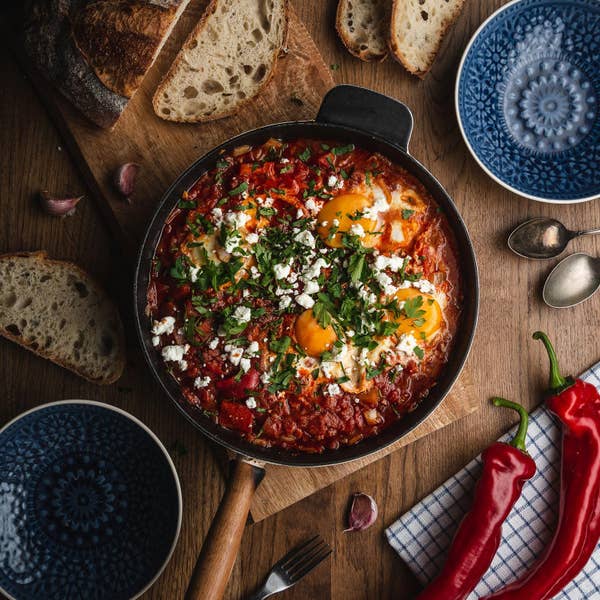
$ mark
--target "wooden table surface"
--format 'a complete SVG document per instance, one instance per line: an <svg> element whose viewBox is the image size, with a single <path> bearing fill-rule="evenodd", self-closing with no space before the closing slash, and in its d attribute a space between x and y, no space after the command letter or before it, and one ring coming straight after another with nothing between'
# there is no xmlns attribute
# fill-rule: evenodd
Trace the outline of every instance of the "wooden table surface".
<svg viewBox="0 0 600 600"><path fill-rule="evenodd" d="M481 402L480 411L366 468L269 519L246 528L241 551L228 588L227 600L241 599L257 585L273 563L293 545L317 531L333 546L334 555L298 585L280 596L284 599L398 600L411 597L417 588L414 579L385 541L383 528L471 459L513 422L511 413L489 407L488 397L498 394L524 402L529 408L537 405L549 370L540 344L531 341L531 332L541 327L555 340L565 372L579 372L600 358L598 297L575 308L556 312L541 303L541 282L556 261L540 262L520 260L506 249L505 240L510 229L525 218L543 215L557 217L571 227L600 226L600 212L596 202L567 206L541 204L514 196L487 177L470 156L458 132L453 102L454 79L460 57L475 28L503 2L467 0L463 13L445 41L434 68L424 82L410 76L391 59L381 64L363 64L346 53L334 34L335 1L292 0L338 81L360 84L401 99L412 108L416 122L409 150L432 171L455 199L470 230L478 257L481 279L481 312L476 341L468 362ZM175 554L159 580L142 598L176 600L182 598L193 566L223 490L223 480L209 445L168 403L145 368L132 328L129 308L131 276L121 259L120 251L92 200L81 201L75 216L64 220L44 216L34 198L40 189L80 193L87 192L41 102L5 50L0 57L3 83L0 89L0 146L3 154L0 173L0 252L45 249L53 256L76 261L102 281L120 303L129 326L129 364L121 381L105 388L92 385L1 338L0 343L0 380L4 394L0 403L0 424L41 403L70 398L89 398L120 406L145 421L173 451L183 488L185 510L182 531ZM374 527L362 533L342 533L349 496L357 490L373 495L381 513ZM600 242L591 238L574 241L570 248L600 255Z"/></svg>

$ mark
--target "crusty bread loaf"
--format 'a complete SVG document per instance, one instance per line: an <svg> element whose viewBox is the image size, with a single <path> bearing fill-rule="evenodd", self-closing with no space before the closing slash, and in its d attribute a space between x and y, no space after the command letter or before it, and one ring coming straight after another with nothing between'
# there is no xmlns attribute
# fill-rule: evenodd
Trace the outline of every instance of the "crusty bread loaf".
<svg viewBox="0 0 600 600"><path fill-rule="evenodd" d="M47 259L45 252L9 254L0 256L0 335L10 339L95 383L104 384L112 383L121 376L125 363L125 346L123 328L117 309L105 293L83 270L71 263Z"/></svg>
<svg viewBox="0 0 600 600"><path fill-rule="evenodd" d="M390 17L392 0L339 0L336 18L336 29L341 40L350 53L364 61L382 61L388 56L388 41L390 26Z"/></svg>
<svg viewBox="0 0 600 600"><path fill-rule="evenodd" d="M259 94L269 81L273 73L279 53L284 45L287 31L288 9L288 0L212 0L204 16L189 36L154 95L153 104L156 114L164 119L181 122L198 122L214 120L234 113L240 106Z"/></svg>
<svg viewBox="0 0 600 600"><path fill-rule="evenodd" d="M57 89L91 120L102 127L111 127L116 122L140 84L189 0L32 0L27 10L23 41L26 53L35 67L54 84Z"/></svg>
<svg viewBox="0 0 600 600"><path fill-rule="evenodd" d="M464 4L464 0L394 0L392 9L390 39L390 48L395 58L401 62L408 71L420 77L424 76L432 66L443 38L447 30L457 18Z"/></svg>

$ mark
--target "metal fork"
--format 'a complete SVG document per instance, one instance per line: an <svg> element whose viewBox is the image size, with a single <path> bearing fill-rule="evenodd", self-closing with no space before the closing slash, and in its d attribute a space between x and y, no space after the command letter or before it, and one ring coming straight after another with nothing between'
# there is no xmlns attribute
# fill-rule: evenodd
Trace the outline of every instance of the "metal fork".
<svg viewBox="0 0 600 600"><path fill-rule="evenodd" d="M261 600L291 587L323 561L332 551L328 545L319 535L315 536L294 548L273 566L263 586L246 600Z"/></svg>

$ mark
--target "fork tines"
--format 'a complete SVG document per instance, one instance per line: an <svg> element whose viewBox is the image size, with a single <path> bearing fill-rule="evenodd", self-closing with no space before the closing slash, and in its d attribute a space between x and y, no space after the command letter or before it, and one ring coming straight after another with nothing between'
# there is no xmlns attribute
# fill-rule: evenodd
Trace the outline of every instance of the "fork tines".
<svg viewBox="0 0 600 600"><path fill-rule="evenodd" d="M303 577L331 554L332 550L329 546L319 535L315 536L295 547L278 562L275 566L282 570L292 582L296 582Z"/></svg>

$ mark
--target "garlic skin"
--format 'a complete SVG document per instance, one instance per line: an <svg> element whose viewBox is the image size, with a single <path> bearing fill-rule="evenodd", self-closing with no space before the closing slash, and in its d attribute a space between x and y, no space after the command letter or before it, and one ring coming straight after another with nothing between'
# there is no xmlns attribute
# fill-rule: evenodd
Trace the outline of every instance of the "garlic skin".
<svg viewBox="0 0 600 600"><path fill-rule="evenodd" d="M114 184L116 188L126 199L129 203L132 194L135 188L135 183L138 172L140 168L140 164L129 162L120 166L115 173L114 178Z"/></svg>
<svg viewBox="0 0 600 600"><path fill-rule="evenodd" d="M59 217L64 217L71 216L75 213L77 204L84 196L64 198L57 198L53 196L46 190L42 190L39 194L40 202L42 209L49 215Z"/></svg>
<svg viewBox="0 0 600 600"><path fill-rule="evenodd" d="M348 516L348 528L343 532L356 531L362 531L370 527L376 521L378 514L378 508L374 499L369 495L362 493L354 493Z"/></svg>

